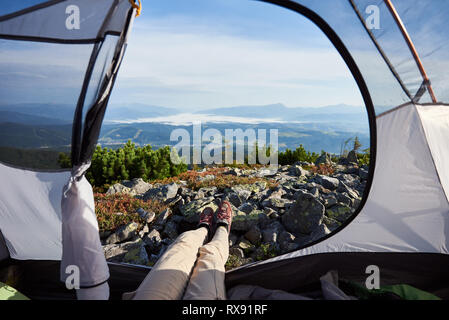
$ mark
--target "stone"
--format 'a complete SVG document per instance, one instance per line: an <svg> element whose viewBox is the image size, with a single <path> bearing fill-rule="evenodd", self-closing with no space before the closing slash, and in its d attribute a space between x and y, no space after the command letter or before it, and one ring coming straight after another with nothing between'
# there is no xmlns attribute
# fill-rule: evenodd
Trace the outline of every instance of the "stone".
<svg viewBox="0 0 449 320"><path fill-rule="evenodd" d="M151 199L155 199L160 201L164 201L164 202L175 197L177 194L179 187L176 183L169 183L171 184L162 185L158 187L150 189L143 195L143 199L146 200Z"/></svg>
<svg viewBox="0 0 449 320"><path fill-rule="evenodd" d="M285 252L289 251L290 247L289 245L294 242L294 241L296 237L292 234L290 232L284 231L279 234L279 238L278 240L280 247L283 252Z"/></svg>
<svg viewBox="0 0 449 320"><path fill-rule="evenodd" d="M337 189L337 192L344 193L348 194L349 197L353 199L355 199L359 198L359 195L357 191L348 187L345 183L340 181L340 183Z"/></svg>
<svg viewBox="0 0 449 320"><path fill-rule="evenodd" d="M239 239L239 237L235 234L231 232L229 236L229 246L231 247L237 244L237 243Z"/></svg>
<svg viewBox="0 0 449 320"><path fill-rule="evenodd" d="M119 183L117 183L108 188L106 194L110 195L117 194L131 194L132 196L132 190L129 188Z"/></svg>
<svg viewBox="0 0 449 320"><path fill-rule="evenodd" d="M255 206L249 203L246 203L242 204L242 205L238 207L238 211L239 210L247 214L251 213L253 210L258 209Z"/></svg>
<svg viewBox="0 0 449 320"><path fill-rule="evenodd" d="M332 232L333 231L340 227L341 223L334 219L330 218L326 216L323 219L323 224L325 224L328 229Z"/></svg>
<svg viewBox="0 0 449 320"><path fill-rule="evenodd" d="M160 249L161 245L161 241L162 241L160 233L155 229L152 229L148 234L144 236L143 240L151 252L158 253Z"/></svg>
<svg viewBox="0 0 449 320"><path fill-rule="evenodd" d="M299 177L305 177L310 175L310 173L308 170L304 169L300 166L299 165L295 165L291 167L290 166L289 173L292 175Z"/></svg>
<svg viewBox="0 0 449 320"><path fill-rule="evenodd" d="M214 197L209 197L207 198L190 201L180 208L181 215L184 216L185 221L192 224L196 224L199 223L200 217L201 212L207 207L211 207L214 211L218 209L218 207L214 201Z"/></svg>
<svg viewBox="0 0 449 320"><path fill-rule="evenodd" d="M357 154L355 150L352 150L348 153L347 158L348 162L350 163L354 163L358 164Z"/></svg>
<svg viewBox="0 0 449 320"><path fill-rule="evenodd" d="M163 232L163 234L171 239L176 239L178 236L177 226L175 222L171 221L169 221L165 226Z"/></svg>
<svg viewBox="0 0 449 320"><path fill-rule="evenodd" d="M136 178L132 180L131 181L127 180L122 181L122 184L126 187L130 188L131 189L133 194L135 195L139 194L143 194L153 187L152 185L146 182L141 178Z"/></svg>
<svg viewBox="0 0 449 320"><path fill-rule="evenodd" d="M229 249L229 255L232 255L238 258L243 259L245 257L244 253L242 249L237 247L233 247Z"/></svg>
<svg viewBox="0 0 449 320"><path fill-rule="evenodd" d="M172 213L172 211L168 208L166 209L158 215L155 221L154 225L156 229L161 230L163 229L168 219Z"/></svg>
<svg viewBox="0 0 449 320"><path fill-rule="evenodd" d="M283 224L287 230L293 233L310 234L315 228L321 224L324 217L325 208L323 204L308 192L302 192L298 197L296 201L293 205L281 218Z"/></svg>
<svg viewBox="0 0 449 320"><path fill-rule="evenodd" d="M241 176L242 174L242 170L237 168L232 168L230 169L226 172L224 173L227 174L237 176Z"/></svg>
<svg viewBox="0 0 449 320"><path fill-rule="evenodd" d="M148 224L152 223L156 215L153 211L146 211L142 208L138 208L136 212L139 216L142 219Z"/></svg>
<svg viewBox="0 0 449 320"><path fill-rule="evenodd" d="M369 174L368 170L364 169L365 168L360 168L358 174L361 180L368 180Z"/></svg>
<svg viewBox="0 0 449 320"><path fill-rule="evenodd" d="M333 178L328 176L322 175L318 175L317 178L317 182L323 186L325 188L331 190L336 190L338 187L340 182L337 178Z"/></svg>
<svg viewBox="0 0 449 320"><path fill-rule="evenodd" d="M328 165L332 164L331 158L329 154L330 153L325 152L321 154L315 162L315 165L324 164Z"/></svg>
<svg viewBox="0 0 449 320"><path fill-rule="evenodd" d="M107 261L115 262L136 264L143 265L148 265L149 261L149 258L145 249L143 239L136 239L138 240L126 242L118 244L110 244L102 247Z"/></svg>
<svg viewBox="0 0 449 320"><path fill-rule="evenodd" d="M309 241L310 242L316 241L322 238L331 232L327 227L325 224L321 224L311 233Z"/></svg>
<svg viewBox="0 0 449 320"><path fill-rule="evenodd" d="M262 231L262 241L265 243L276 243L278 240L279 235L283 230L284 232L284 226L283 228L282 224L277 221L274 221L263 230Z"/></svg>
<svg viewBox="0 0 449 320"><path fill-rule="evenodd" d="M246 254L253 252L256 250L256 247L247 240L245 239L244 239L240 241L237 246L239 248Z"/></svg>
<svg viewBox="0 0 449 320"><path fill-rule="evenodd" d="M231 231L244 232L246 232L254 226L258 224L259 222L260 217L261 213L258 212L254 213L246 214L240 211L241 212L234 212L233 218L231 226Z"/></svg>
<svg viewBox="0 0 449 320"><path fill-rule="evenodd" d="M345 222L352 214L353 213L351 208L343 204L339 203L338 205L331 207L333 208L326 209L326 215L330 218L336 220L341 223Z"/></svg>
<svg viewBox="0 0 449 320"><path fill-rule="evenodd" d="M287 208L291 206L291 205L294 201L288 199L280 198L270 198L268 199L263 201L262 204L263 207L268 207L276 209L283 208Z"/></svg>
<svg viewBox="0 0 449 320"><path fill-rule="evenodd" d="M127 240L129 240L137 236L137 230L139 225L134 222L132 222L120 227L112 234L106 239L105 243L108 244L113 244L123 242Z"/></svg>
<svg viewBox="0 0 449 320"><path fill-rule="evenodd" d="M253 244L256 245L260 243L262 239L262 234L260 228L256 225L252 227L251 226L250 230L245 233L244 237Z"/></svg>
<svg viewBox="0 0 449 320"><path fill-rule="evenodd" d="M206 176L201 176L197 177L197 181L201 182L205 182L214 180L217 177L214 175L204 175Z"/></svg>
<svg viewBox="0 0 449 320"><path fill-rule="evenodd" d="M242 203L242 201L237 193L233 192L227 194L227 200L236 207L239 207Z"/></svg>
<svg viewBox="0 0 449 320"><path fill-rule="evenodd" d="M337 204L338 202L337 198L336 197L332 195L327 195L329 196L324 197L324 201L323 203L326 209L331 207Z"/></svg>

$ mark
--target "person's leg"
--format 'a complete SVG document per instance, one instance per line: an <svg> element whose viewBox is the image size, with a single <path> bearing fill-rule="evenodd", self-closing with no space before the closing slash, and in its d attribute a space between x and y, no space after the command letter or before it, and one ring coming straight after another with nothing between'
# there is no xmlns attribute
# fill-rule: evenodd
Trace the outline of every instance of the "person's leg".
<svg viewBox="0 0 449 320"><path fill-rule="evenodd" d="M229 240L227 228L221 225L216 231L212 241L206 244L199 249L199 255L193 271L183 299L188 300L213 300L218 299L222 300L226 299L226 295L224 283L225 271L225 264L228 258L229 252Z"/></svg>
<svg viewBox="0 0 449 320"><path fill-rule="evenodd" d="M229 254L229 235L232 218L232 210L229 202L223 200L217 212L217 228L212 241L203 246L199 250L199 255L193 271L183 299L190 300L207 300L226 299L226 292L224 283L225 277L225 267Z"/></svg>
<svg viewBox="0 0 449 320"><path fill-rule="evenodd" d="M178 236L174 243L170 245L165 252L159 259L150 272L132 296L132 299L139 300L178 300L182 298L186 286L193 267L197 258L199 248L203 245L208 233L207 228L201 227L195 230L185 232Z"/></svg>

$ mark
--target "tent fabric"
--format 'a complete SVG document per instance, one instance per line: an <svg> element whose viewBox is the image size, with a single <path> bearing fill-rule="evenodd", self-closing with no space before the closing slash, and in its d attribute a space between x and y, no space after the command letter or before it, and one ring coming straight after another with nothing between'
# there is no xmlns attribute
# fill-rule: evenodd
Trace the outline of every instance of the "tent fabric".
<svg viewBox="0 0 449 320"><path fill-rule="evenodd" d="M63 282L74 272L71 267L75 266L79 271L79 283L80 287L92 287L103 283L109 279L109 272L99 237L99 229L95 211L95 205L92 187L84 175L91 163L74 169L68 183L64 188L61 206L62 210L62 257L60 274Z"/></svg>
<svg viewBox="0 0 449 320"><path fill-rule="evenodd" d="M402 252L449 253L449 203L446 196L444 184L447 184L447 167L441 173L443 185L440 181L438 167L449 162L449 149L445 148L447 141L442 139L449 136L449 108L445 106L426 105L422 106L408 104L377 118L378 138L378 155L376 162L375 175L367 201L362 210L350 224L322 242L294 252L267 260L262 263L313 254L329 252ZM439 160L435 166L431 149ZM432 127L435 116L439 118L438 125ZM427 128L427 135L423 127Z"/></svg>
<svg viewBox="0 0 449 320"><path fill-rule="evenodd" d="M60 260L62 255L61 236L61 198L63 188L70 176L70 172L41 172L19 169L0 164L0 175L2 179L0 186L0 229L4 237L11 258L18 259L37 259Z"/></svg>
<svg viewBox="0 0 449 320"><path fill-rule="evenodd" d="M123 12L123 8L130 9L129 1L121 0L73 0L71 1L51 1L47 7L45 4L30 8L18 13L0 17L0 37L30 39L30 40L57 41L67 42L74 41L98 41L105 37L106 34L111 34L120 35L126 23L126 16L115 14L113 18L108 20L108 16L114 12L112 11ZM76 20L79 16L79 26Z"/></svg>
<svg viewBox="0 0 449 320"><path fill-rule="evenodd" d="M383 1L355 0L334 0L330 6L329 1L299 0L294 1L312 10L322 17L340 37L350 52L361 71L367 83L378 114L394 107L410 101L418 90L422 82L422 78L400 31ZM449 3L445 1L419 0L394 0L393 2L413 41L434 89L436 97L439 102L449 102L449 76L446 71L449 65L448 37L449 27L446 22L446 18L449 14ZM375 39L383 50L410 94L406 93L379 52L369 35L368 30L372 33ZM379 29L373 28L367 28L366 22L373 14L369 7L373 5L379 9ZM430 96L426 93L419 102L424 103L431 102ZM362 22L353 7L362 15ZM273 1L277 3L284 1Z"/></svg>

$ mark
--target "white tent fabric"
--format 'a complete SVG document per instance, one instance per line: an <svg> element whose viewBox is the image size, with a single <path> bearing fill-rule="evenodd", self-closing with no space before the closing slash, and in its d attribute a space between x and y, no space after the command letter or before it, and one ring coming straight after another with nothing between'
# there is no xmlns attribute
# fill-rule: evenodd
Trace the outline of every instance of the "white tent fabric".
<svg viewBox="0 0 449 320"><path fill-rule="evenodd" d="M408 104L377 117L378 141L378 150L373 184L365 206L355 219L343 229L331 237L313 246L268 260L263 263L295 257L320 253L343 252L398 252L449 253L449 205L444 188L447 192L448 173L449 153L448 139L449 133L449 107L434 105L419 106ZM433 159L437 159L435 165Z"/></svg>
<svg viewBox="0 0 449 320"><path fill-rule="evenodd" d="M79 272L80 287L88 287L97 285L103 283L109 279L109 271L99 238L99 229L95 211L95 205L92 187L84 175L91 163L74 169L69 182L64 188L61 205L63 214L62 217L62 241L63 251L60 269L61 279L64 283L68 276L72 274L69 267L77 266Z"/></svg>
<svg viewBox="0 0 449 320"><path fill-rule="evenodd" d="M112 16L112 17L105 26L104 22L112 6L118 4L118 8L117 12L125 12L130 5L128 0L77 0L75 1L61 1L60 3L42 7L41 9L8 18L4 20L0 20L0 33L11 36L42 37L49 39L77 40L96 39L97 36L104 37L105 33L109 32L121 33L126 22L126 16L118 14Z"/></svg>
<svg viewBox="0 0 449 320"><path fill-rule="evenodd" d="M11 257L20 260L30 259L49 260L60 260L62 255L61 236L61 197L63 188L70 176L70 172L37 172L14 168L0 164L0 175L2 179L0 186L0 227Z"/></svg>

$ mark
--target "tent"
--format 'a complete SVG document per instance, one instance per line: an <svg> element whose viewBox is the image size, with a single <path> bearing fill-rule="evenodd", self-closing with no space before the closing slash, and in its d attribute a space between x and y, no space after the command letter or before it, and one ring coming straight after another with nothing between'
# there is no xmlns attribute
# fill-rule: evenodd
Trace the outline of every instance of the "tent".
<svg viewBox="0 0 449 320"><path fill-rule="evenodd" d="M449 159L449 101L449 74L448 27L444 22L449 13L449 3L426 0L388 0L372 2L367 0L297 1L265 0L271 3L299 13L318 26L338 50L356 81L365 102L370 123L371 155L369 177L362 203L352 218L331 234L293 252L233 270L226 274L227 288L240 284L253 284L267 288L301 292L316 285L320 276L330 270L337 270L344 279L364 282L367 277L366 268L371 265L379 266L381 285L405 283L433 293L442 298L449 298L449 168L445 165ZM122 0L49 1L0 16L0 39L6 42L6 49L18 42L46 50L35 44L50 46L74 56L70 62L62 60L60 65L70 67L78 63L82 72L73 71L72 81L79 81L79 91L66 93L75 97L73 105L46 110L58 114L62 120L68 112L70 121L47 124L45 131L51 136L61 138L60 145L71 151L73 167L70 171L55 170L51 164L51 152L27 153L2 145L0 172L2 183L0 187L0 264L11 267L8 276L19 275L22 280L18 289L31 298L44 299L48 298L71 299L76 296L63 285L65 267L81 262L82 285L90 287L108 280L112 298L119 298L123 292L134 290L147 273L149 268L122 264L106 263L102 257L91 187L83 175L88 166L97 139L108 100L126 45L126 40L138 7L134 2ZM16 115L13 105L1 113L2 118L20 117L22 123L30 121L25 114ZM1 121L6 129L0 133L7 142L7 130L26 130L10 121ZM38 167L32 167L26 160L30 157L42 159ZM13 88L0 91L2 97L14 97ZM77 16L84 12L90 13L78 25ZM50 121L34 117L33 123ZM39 104L29 104L28 109L39 108Z"/></svg>

